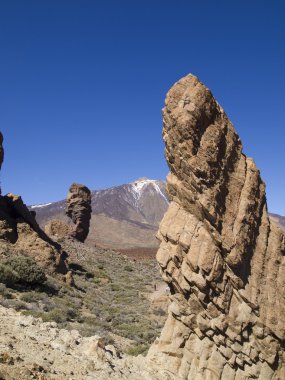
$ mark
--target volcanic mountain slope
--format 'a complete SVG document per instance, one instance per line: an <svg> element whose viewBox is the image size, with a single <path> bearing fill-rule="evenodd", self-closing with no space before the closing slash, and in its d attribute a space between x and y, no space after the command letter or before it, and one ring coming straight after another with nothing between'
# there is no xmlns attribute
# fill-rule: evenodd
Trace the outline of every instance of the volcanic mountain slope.
<svg viewBox="0 0 285 380"><path fill-rule="evenodd" d="M139 247L145 248L158 246L155 236L160 222L168 206L168 201L165 190L165 184L163 181L141 178L131 183L103 190L92 191L92 215L89 235L87 240L90 244L94 244L104 247L110 247L120 249ZM32 210L36 211L36 219L42 227L50 220L55 219L63 220L67 223L69 223L68 219L65 214L66 200L42 205L37 205L31 206Z"/></svg>
<svg viewBox="0 0 285 380"><path fill-rule="evenodd" d="M90 244L108 248L122 249L141 248L157 248L158 243L155 237L159 224L168 206L168 201L165 188L165 182L157 180L153 180L145 178L141 178L131 183L106 189L92 191L92 215L89 235L86 241ZM42 227L50 220L58 219L70 224L69 219L65 216L66 200L57 202L31 206L30 208L35 211L37 220ZM272 220L285 230L285 218L276 214L269 214Z"/></svg>
<svg viewBox="0 0 285 380"><path fill-rule="evenodd" d="M270 215L269 213L271 221L275 222L285 233L285 217L277 214L271 213Z"/></svg>

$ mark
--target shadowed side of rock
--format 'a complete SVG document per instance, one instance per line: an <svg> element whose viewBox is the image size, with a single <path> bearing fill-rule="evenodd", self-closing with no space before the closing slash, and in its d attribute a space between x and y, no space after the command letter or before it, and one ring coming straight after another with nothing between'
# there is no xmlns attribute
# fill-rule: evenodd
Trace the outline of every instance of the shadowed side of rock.
<svg viewBox="0 0 285 380"><path fill-rule="evenodd" d="M86 186L79 184L75 183L71 185L67 198L67 206L66 213L71 219L75 225L73 231L70 232L70 235L79 241L84 242L88 236L92 209L91 208L91 192Z"/></svg>
<svg viewBox="0 0 285 380"><path fill-rule="evenodd" d="M158 235L161 243L157 256L163 277L171 289L171 302L167 321L160 337L151 347L148 357L152 362L158 363L179 379L278 379L285 378L285 355L284 351L285 323L285 253L284 236L281 230L271 223L268 216L264 184L253 160L243 154L240 140L227 116L208 90L195 76L189 75L175 84L168 93L163 113L164 119L163 135L166 147L165 154L170 170L167 180L167 188L171 204L161 223Z"/></svg>

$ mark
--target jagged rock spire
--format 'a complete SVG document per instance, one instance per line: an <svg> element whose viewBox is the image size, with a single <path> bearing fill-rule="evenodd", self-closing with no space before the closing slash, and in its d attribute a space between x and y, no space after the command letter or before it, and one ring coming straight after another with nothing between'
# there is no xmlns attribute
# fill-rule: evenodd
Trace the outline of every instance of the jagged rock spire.
<svg viewBox="0 0 285 380"><path fill-rule="evenodd" d="M88 235L89 231L91 215L92 210L91 207L91 193L89 189L85 186L80 184L73 183L70 187L69 192L67 198L67 206L66 213L72 220L75 225L73 231L69 234L73 237L82 242L84 242Z"/></svg>
<svg viewBox="0 0 285 380"><path fill-rule="evenodd" d="M285 325L285 261L284 236L280 229L270 222L267 211L265 187L253 160L244 155L241 142L231 122L210 91L194 75L188 75L176 83L168 92L163 112L164 120L163 137L166 145L165 154L170 170L167 180L167 187L171 204L161 223L158 237L162 241L157 256L163 277L171 289L171 302L168 318L160 338L151 348L148 357L164 366L175 378L184 379L278 379L285 378L285 355L284 351Z"/></svg>

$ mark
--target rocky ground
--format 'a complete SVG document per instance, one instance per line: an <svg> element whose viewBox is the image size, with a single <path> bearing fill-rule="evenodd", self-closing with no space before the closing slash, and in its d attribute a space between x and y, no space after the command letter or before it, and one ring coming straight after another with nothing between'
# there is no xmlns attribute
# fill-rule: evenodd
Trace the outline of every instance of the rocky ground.
<svg viewBox="0 0 285 380"><path fill-rule="evenodd" d="M143 260L137 261L115 251L91 248L71 239L65 239L60 242L69 253L69 262L74 274L75 287L71 287L64 283L60 277L49 277L44 287L8 287L0 284L1 297L0 316L0 379L11 380L39 379L44 380L53 379L88 380L125 379L136 380L167 379L173 377L154 368L155 364L148 361L141 353L145 354L150 344L159 334L165 320L168 297L166 285L161 281L156 262L152 260Z"/></svg>
<svg viewBox="0 0 285 380"><path fill-rule="evenodd" d="M1 332L0 357L2 377L6 379L46 378L63 379L94 379L98 364L101 372L102 365L89 360L86 352L92 350L93 346L112 344L113 348L105 354L116 357L126 353L132 356L146 353L150 345L159 334L165 321L168 302L167 286L161 280L156 260L136 260L114 251L88 247L69 238L59 240L65 251L69 252L69 265L72 270L75 283L73 287L62 281L61 276L49 276L44 286L16 286L10 287L0 284L0 328ZM107 365L103 374L96 378L105 379L110 378L108 371L112 369ZM119 368L123 362L119 360ZM116 354L110 353L116 350ZM103 339L94 338L99 336Z"/></svg>
<svg viewBox="0 0 285 380"><path fill-rule="evenodd" d="M44 322L31 316L24 316L14 310L0 306L0 331L1 335L0 348L0 380L26 380L30 379L47 380L100 380L115 379L144 380L173 379L166 373L155 369L155 365L142 356L135 357L118 355L112 345L105 346L103 341L99 336L83 337L75 330L70 331L58 328L56 322Z"/></svg>

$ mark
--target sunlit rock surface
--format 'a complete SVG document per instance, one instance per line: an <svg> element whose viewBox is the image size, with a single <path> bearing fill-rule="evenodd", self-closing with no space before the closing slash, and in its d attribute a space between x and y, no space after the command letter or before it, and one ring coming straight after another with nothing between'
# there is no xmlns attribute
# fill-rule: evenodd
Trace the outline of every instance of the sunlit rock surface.
<svg viewBox="0 0 285 380"><path fill-rule="evenodd" d="M170 170L167 180L167 187L171 204L161 223L158 235L161 242L157 257L164 280L168 283L172 294L168 318L160 338L152 345L148 358L161 364L174 378L185 379L284 379L285 284L284 236L281 230L271 223L268 216L264 184L253 160L243 154L241 141L229 119L210 91L194 75L188 75L176 83L168 92L163 112L164 120L163 137L166 145L165 154Z"/></svg>

